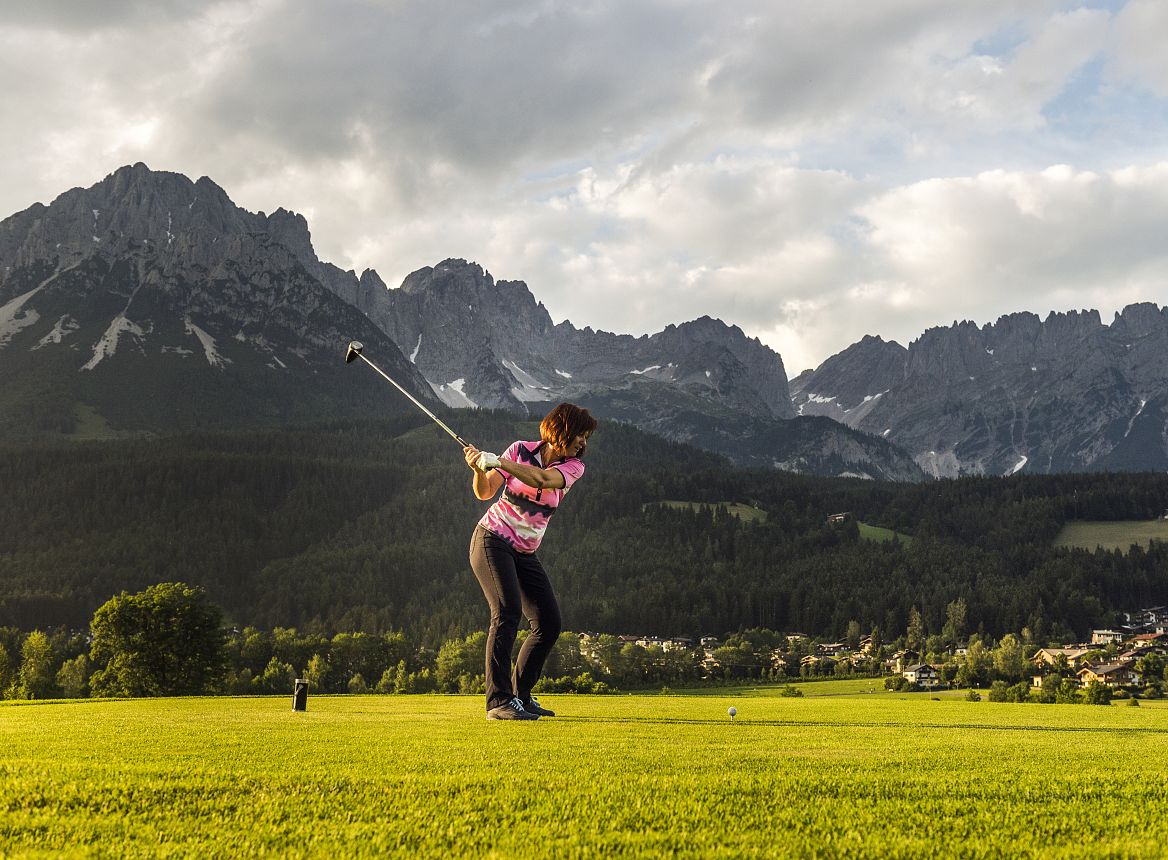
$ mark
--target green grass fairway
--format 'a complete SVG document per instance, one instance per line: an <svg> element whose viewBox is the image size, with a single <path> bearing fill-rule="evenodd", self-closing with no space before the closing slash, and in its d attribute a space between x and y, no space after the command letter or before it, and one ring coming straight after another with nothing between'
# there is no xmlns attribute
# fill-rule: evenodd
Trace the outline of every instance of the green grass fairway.
<svg viewBox="0 0 1168 860"><path fill-rule="evenodd" d="M1117 521L1113 522L1081 521L1067 523L1056 537L1054 543L1055 547L1076 547L1091 550L1101 547L1107 550L1117 549L1126 554L1133 544L1147 546L1153 540L1168 540L1168 521L1161 519L1147 521Z"/></svg>
<svg viewBox="0 0 1168 860"><path fill-rule="evenodd" d="M435 696L310 697L308 713L293 713L284 698L203 698L0 705L0 856L235 857L242 856L579 858L609 856L713 858L772 857L1154 857L1168 845L1168 708L1017 705L881 695L839 687L843 694L780 699L757 690L743 695L546 696L562 716L533 723L487 723L479 697ZM739 709L733 724L725 714L730 704Z"/></svg>
<svg viewBox="0 0 1168 860"><path fill-rule="evenodd" d="M902 543L906 545L912 544L912 537L886 528L871 525L861 522L857 522L861 539L880 542L885 542L892 541L895 537Z"/></svg>

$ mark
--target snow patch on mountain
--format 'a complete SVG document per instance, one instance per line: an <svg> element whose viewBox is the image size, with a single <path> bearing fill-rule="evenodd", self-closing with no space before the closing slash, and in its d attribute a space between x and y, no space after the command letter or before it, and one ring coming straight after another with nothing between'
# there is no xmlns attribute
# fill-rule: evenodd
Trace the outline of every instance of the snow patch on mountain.
<svg viewBox="0 0 1168 860"><path fill-rule="evenodd" d="M418 340L416 345L413 351L409 357L410 362L416 364L417 357L419 353L420 349L422 343L423 333L419 333Z"/></svg>
<svg viewBox="0 0 1168 860"><path fill-rule="evenodd" d="M53 329L39 341L37 345L33 347L34 350L43 348L51 344L60 344L66 336L80 328L80 324L71 316L67 314L58 319Z"/></svg>
<svg viewBox="0 0 1168 860"><path fill-rule="evenodd" d="M1147 399L1141 399L1137 411L1130 420L1123 438L1127 438L1130 434L1136 421L1142 413L1147 403Z"/></svg>
<svg viewBox="0 0 1168 860"><path fill-rule="evenodd" d="M1012 475L1017 473L1024 468L1028 461L1028 457L1026 455L1022 455L1019 461L1010 469L1004 474L1008 475Z"/></svg>
<svg viewBox="0 0 1168 860"><path fill-rule="evenodd" d="M0 347L4 347L14 335L24 328L35 323L39 320L39 314L34 310L23 311L23 305L33 296L43 288L43 284L17 297L0 307Z"/></svg>
<svg viewBox="0 0 1168 860"><path fill-rule="evenodd" d="M477 408L477 404L466 395L463 390L466 382L465 378L458 378L449 383L439 384L430 383L431 387L444 404L452 408Z"/></svg>
<svg viewBox="0 0 1168 860"><path fill-rule="evenodd" d="M189 317L185 317L184 321L187 334L193 335L198 338L203 348L206 359L211 366L222 368L230 362L219 354L216 348L215 338L193 323Z"/></svg>
<svg viewBox="0 0 1168 860"><path fill-rule="evenodd" d="M121 334L126 333L139 339L144 338L146 333L139 325L128 319L123 312L117 315L111 322L106 331L95 345L93 349L93 356L86 364L82 366L81 370L92 370L107 357L113 356L116 352Z"/></svg>

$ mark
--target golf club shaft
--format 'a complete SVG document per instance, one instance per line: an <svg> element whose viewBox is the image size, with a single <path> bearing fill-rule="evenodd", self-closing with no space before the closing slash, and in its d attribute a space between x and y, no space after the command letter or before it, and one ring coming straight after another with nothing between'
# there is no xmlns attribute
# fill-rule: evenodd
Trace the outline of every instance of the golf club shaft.
<svg viewBox="0 0 1168 860"><path fill-rule="evenodd" d="M463 439L424 405L415 398L411 394L360 352L355 353L378 373L396 388L463 447L467 447L470 444Z"/></svg>

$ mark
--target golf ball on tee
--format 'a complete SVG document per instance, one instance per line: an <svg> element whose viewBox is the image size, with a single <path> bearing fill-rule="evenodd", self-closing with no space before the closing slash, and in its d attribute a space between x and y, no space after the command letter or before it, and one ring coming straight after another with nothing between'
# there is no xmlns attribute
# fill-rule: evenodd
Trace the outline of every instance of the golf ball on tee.
<svg viewBox="0 0 1168 860"><path fill-rule="evenodd" d="M737 715L737 711L736 707L731 706L728 710L728 715L732 718Z"/></svg>

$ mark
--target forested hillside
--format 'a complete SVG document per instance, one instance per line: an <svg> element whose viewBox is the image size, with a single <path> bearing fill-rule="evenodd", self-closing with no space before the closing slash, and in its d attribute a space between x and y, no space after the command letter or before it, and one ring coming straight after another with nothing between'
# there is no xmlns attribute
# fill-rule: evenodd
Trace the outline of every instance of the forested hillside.
<svg viewBox="0 0 1168 860"><path fill-rule="evenodd" d="M967 479L908 485L735 469L717 457L608 422L596 434L588 456L588 472L556 516L540 555L554 579L569 629L696 636L759 626L837 637L851 620L898 635L916 605L929 629L941 629L947 604L959 597L967 601L969 628L995 635L1029 626L1036 636L1079 636L1120 609L1168 602L1168 547L1122 554L1051 548L1052 540L1065 520L1151 519L1168 508L1168 475L1074 475ZM115 593L169 580L203 585L233 624L379 633L396 629L431 645L484 627L486 607L465 559L470 532L485 506L473 498L459 448L423 417L405 416L391 422L345 423L278 432L202 435L131 441L0 448L0 623L25 629L87 625L95 609ZM535 438L535 427L498 412L460 413L454 419L461 434L498 451L516 437ZM896 529L914 540L879 544L861 540L857 521ZM745 502L766 512L765 522L743 522L718 506L724 502ZM832 526L829 514L852 511L853 519ZM666 500L708 503L688 509L662 505Z"/></svg>

